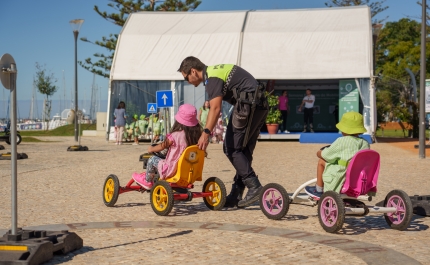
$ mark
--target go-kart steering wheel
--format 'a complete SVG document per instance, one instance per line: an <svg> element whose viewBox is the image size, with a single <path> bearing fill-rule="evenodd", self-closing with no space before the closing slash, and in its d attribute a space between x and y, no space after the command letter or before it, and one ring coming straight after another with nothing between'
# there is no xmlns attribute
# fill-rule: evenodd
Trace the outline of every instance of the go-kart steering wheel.
<svg viewBox="0 0 430 265"><path fill-rule="evenodd" d="M162 159L165 159L167 154L167 149L164 149L164 150L157 152L152 152L150 153ZM159 144L151 144L151 146L155 146Z"/></svg>

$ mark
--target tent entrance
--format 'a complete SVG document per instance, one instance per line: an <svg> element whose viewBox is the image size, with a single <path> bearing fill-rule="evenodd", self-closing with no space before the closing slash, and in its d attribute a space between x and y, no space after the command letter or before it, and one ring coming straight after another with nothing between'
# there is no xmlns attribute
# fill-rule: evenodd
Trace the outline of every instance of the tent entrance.
<svg viewBox="0 0 430 265"><path fill-rule="evenodd" d="M303 99L306 94L306 89L311 89L312 93L315 97L313 121L314 132L339 132L335 126L339 118L339 91L340 79L326 79L324 80L276 80L269 82L268 91L275 90L271 93L280 96L285 89L288 93L289 105L289 111L287 119L287 130L291 132L302 132L304 123L303 110L299 112L299 108ZM359 110L361 113L362 107L362 101L359 96Z"/></svg>

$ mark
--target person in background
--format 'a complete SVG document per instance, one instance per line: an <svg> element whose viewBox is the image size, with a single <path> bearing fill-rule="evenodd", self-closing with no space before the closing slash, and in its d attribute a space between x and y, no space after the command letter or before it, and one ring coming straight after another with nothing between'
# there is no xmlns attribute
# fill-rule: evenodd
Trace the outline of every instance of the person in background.
<svg viewBox="0 0 430 265"><path fill-rule="evenodd" d="M304 128L303 132L306 132L308 124L309 124L310 130L312 133L314 132L313 127L313 113L314 109L313 109L315 101L315 96L311 94L311 90L307 88L306 92L306 96L303 99L301 104L299 108L299 111L301 111L304 104L304 111L303 109L304 115Z"/></svg>
<svg viewBox="0 0 430 265"><path fill-rule="evenodd" d="M125 112L125 104L122 100L118 105L116 109L114 110L115 124L115 125L118 129L116 140L116 145L121 145L124 132L124 128L126 123L126 120L127 116Z"/></svg>
<svg viewBox="0 0 430 265"><path fill-rule="evenodd" d="M199 122L202 127L202 128L206 125L207 117L209 112L210 106L210 104L208 100L206 100L203 105L199 110L199 112L198 116Z"/></svg>
<svg viewBox="0 0 430 265"><path fill-rule="evenodd" d="M216 139L216 143L221 144L223 144L223 138L224 128L222 119L221 116L218 120L217 124L214 131Z"/></svg>
<svg viewBox="0 0 430 265"><path fill-rule="evenodd" d="M281 111L282 117L281 131L285 133L290 133L287 129L287 120L289 108L288 101L288 94L286 90L285 89L280 97L279 95L279 104L278 109Z"/></svg>
<svg viewBox="0 0 430 265"><path fill-rule="evenodd" d="M132 130L132 135L134 139L134 141L133 145L139 145L139 139L140 131L138 121L138 116L139 115L135 114L133 116L133 121L130 126Z"/></svg>

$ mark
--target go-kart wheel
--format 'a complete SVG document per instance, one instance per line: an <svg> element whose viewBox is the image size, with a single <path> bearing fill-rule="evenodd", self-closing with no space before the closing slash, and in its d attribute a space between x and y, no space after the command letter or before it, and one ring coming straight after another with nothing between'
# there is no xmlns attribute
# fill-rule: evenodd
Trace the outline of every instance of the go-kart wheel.
<svg viewBox="0 0 430 265"><path fill-rule="evenodd" d="M174 203L174 200L173 191L168 182L167 182L163 180L160 180L156 182L151 190L150 197L150 202L153 210L157 215L164 216L168 215L171 211L173 207Z"/></svg>
<svg viewBox="0 0 430 265"><path fill-rule="evenodd" d="M344 203L339 194L333 191L326 191L321 197L318 204L318 215L320 224L326 232L334 233L341 229L343 225L345 217L345 208Z"/></svg>
<svg viewBox="0 0 430 265"><path fill-rule="evenodd" d="M384 217L388 225L392 228L398 230L405 230L409 225L411 221L413 214L413 208L412 203L409 196L405 192L401 190L393 190L388 193L384 201L384 207L393 207L397 209L397 211L393 213L384 213Z"/></svg>
<svg viewBox="0 0 430 265"><path fill-rule="evenodd" d="M260 194L260 207L265 216L269 218L269 219L278 220L282 219L287 213L289 209L289 202L290 204L289 196L287 192L281 185L274 183L266 184Z"/></svg>
<svg viewBox="0 0 430 265"><path fill-rule="evenodd" d="M212 192L213 195L208 197L203 197L203 200L205 204L209 209L217 211L217 210L221 210L223 208L226 201L226 189L224 183L219 178L215 177L209 177L204 183L202 190L204 192Z"/></svg>
<svg viewBox="0 0 430 265"><path fill-rule="evenodd" d="M21 143L22 139L21 135L19 134L17 134L17 145Z"/></svg>
<svg viewBox="0 0 430 265"><path fill-rule="evenodd" d="M109 207L110 207L114 206L118 198L119 194L119 190L120 186L118 178L116 175L110 174L106 179L104 183L103 192L103 200L105 205Z"/></svg>
<svg viewBox="0 0 430 265"><path fill-rule="evenodd" d="M19 134L17 134L17 145L21 143L22 139L21 135ZM9 144L10 146L11 142L11 136L9 136L9 139L5 140L7 144Z"/></svg>

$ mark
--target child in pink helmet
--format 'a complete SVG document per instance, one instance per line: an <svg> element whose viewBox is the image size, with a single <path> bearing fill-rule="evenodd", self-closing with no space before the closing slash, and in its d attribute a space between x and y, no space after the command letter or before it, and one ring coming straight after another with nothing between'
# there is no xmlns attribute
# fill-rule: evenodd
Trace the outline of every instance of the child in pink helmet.
<svg viewBox="0 0 430 265"><path fill-rule="evenodd" d="M175 116L175 122L170 130L170 134L166 135L166 139L161 143L155 146L151 146L148 148L148 152L160 152L168 148L166 159L162 159L155 155L149 158L147 164L146 172L140 173L135 172L132 176L136 183L137 183L146 189L152 188L154 176L157 170L161 179L166 179L173 176L176 173L178 161L183 151L189 146L196 145L202 133L202 129L197 118L197 109L192 105L188 104L184 104L179 107L178 113Z"/></svg>

